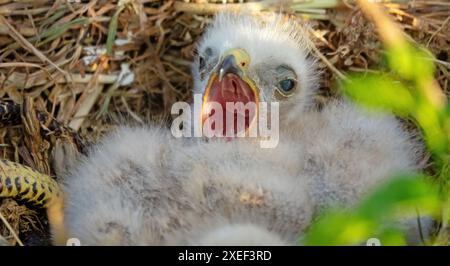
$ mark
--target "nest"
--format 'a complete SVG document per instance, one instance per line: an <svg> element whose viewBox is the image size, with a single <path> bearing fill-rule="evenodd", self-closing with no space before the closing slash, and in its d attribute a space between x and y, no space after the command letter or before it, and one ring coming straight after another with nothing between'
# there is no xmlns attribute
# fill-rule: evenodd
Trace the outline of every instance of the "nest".
<svg viewBox="0 0 450 266"><path fill-rule="evenodd" d="M267 12L280 10L310 25L310 37L314 44L313 53L320 58L323 77L317 101L322 102L336 95L335 80L349 71L374 71L383 65L381 45L374 28L352 1L322 1L317 7L313 1L224 1L197 0L193 1L121 0L117 1L95 0L54 0L22 1L0 0L0 157L21 163L46 174L54 175L52 152L62 141L69 142L79 151L112 129L125 118L139 124L154 120L167 119L172 102L190 100L192 81L190 70L195 48L195 42L209 23L214 12L225 10L240 10L250 7L262 16ZM418 1L384 1L385 10L396 20L410 40L428 48L435 56L436 78L443 90L449 93L450 49L450 4L445 0ZM24 245L49 244L46 218L40 211L8 199L0 200L0 212L7 223L0 222L0 234L13 245L21 239Z"/></svg>

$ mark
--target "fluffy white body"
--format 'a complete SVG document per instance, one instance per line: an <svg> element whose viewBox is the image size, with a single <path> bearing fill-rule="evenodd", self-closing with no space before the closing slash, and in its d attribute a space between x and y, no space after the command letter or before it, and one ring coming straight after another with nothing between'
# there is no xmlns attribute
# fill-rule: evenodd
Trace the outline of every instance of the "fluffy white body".
<svg viewBox="0 0 450 266"><path fill-rule="evenodd" d="M219 15L199 45L199 55L209 48L206 66L217 64L221 54L233 47L244 48L252 59L249 73L260 89L261 99L268 101L276 100L273 92L274 66L281 64L289 65L296 73L298 82L295 95L280 101L280 142L274 149L261 149L257 139L244 138L232 141L174 138L168 130L153 126L142 128L122 127L92 148L88 157L82 158L64 179L66 199L65 218L68 237L78 238L83 245L287 245L296 244L299 236L323 207L338 204L349 206L355 203L369 190L396 172L414 170L420 151L419 145L401 126L395 118L366 112L344 101L331 103L320 111L310 108L317 81L314 61L307 58L307 51L301 41L301 31L290 22L274 17L264 24L249 16ZM196 60L193 69L196 93L201 93L206 84Z"/></svg>

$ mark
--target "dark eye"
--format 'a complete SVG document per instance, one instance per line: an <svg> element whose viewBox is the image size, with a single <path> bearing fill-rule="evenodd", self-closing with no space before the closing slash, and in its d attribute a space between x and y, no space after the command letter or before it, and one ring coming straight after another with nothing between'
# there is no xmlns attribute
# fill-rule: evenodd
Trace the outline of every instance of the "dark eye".
<svg viewBox="0 0 450 266"><path fill-rule="evenodd" d="M202 71L205 67L206 65L205 60L204 58L200 56L199 59L199 70Z"/></svg>
<svg viewBox="0 0 450 266"><path fill-rule="evenodd" d="M280 92L284 95L289 95L294 89L296 85L296 81L292 79L286 79L279 82L279 88Z"/></svg>
<svg viewBox="0 0 450 266"><path fill-rule="evenodd" d="M205 69L206 65L206 59L212 56L212 52L213 53L211 48L207 47L202 54L204 56L199 56L199 71L203 71Z"/></svg>
<svg viewBox="0 0 450 266"><path fill-rule="evenodd" d="M278 82L274 84L276 88L276 92L280 95L284 97L288 97L292 95L296 89L297 85L297 76L293 68L285 64L283 64L276 67L276 79L274 79Z"/></svg>

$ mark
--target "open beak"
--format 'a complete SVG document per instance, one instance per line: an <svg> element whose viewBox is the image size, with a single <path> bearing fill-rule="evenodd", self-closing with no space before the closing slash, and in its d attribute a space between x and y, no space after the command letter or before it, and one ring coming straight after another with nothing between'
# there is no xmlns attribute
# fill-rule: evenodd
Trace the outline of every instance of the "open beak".
<svg viewBox="0 0 450 266"><path fill-rule="evenodd" d="M219 82L223 81L224 76L228 74L234 74L240 77L244 76L243 72L243 68L237 61L236 55L232 54L228 54L222 61L219 68L218 73Z"/></svg>
<svg viewBox="0 0 450 266"><path fill-rule="evenodd" d="M217 110L215 110L218 106L222 106L222 117L218 117L214 117L215 124L211 124L211 130L222 130L222 135L227 136L235 136L239 133L245 130L245 134L253 125L258 115L259 95L259 91L254 82L247 76L250 58L246 51L242 49L232 49L225 53L215 70L211 74L203 96L202 113L202 127L208 118L212 118ZM217 127L217 121L221 118L222 127ZM233 120L229 119L233 116Z"/></svg>

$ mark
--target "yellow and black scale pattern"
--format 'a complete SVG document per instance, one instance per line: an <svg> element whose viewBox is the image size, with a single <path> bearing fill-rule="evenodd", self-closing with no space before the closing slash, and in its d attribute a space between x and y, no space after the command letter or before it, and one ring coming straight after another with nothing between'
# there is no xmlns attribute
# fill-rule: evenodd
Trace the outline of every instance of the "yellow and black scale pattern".
<svg viewBox="0 0 450 266"><path fill-rule="evenodd" d="M38 172L26 166L7 160L0 160L0 197L8 197L13 198L19 201L27 202L39 207L46 208L55 200L59 199L62 195L60 188L57 182L49 176Z"/></svg>

